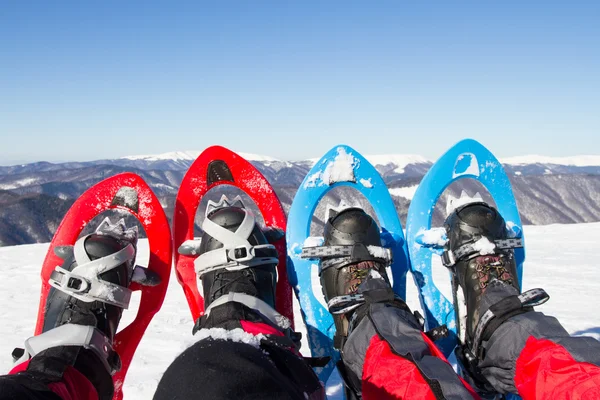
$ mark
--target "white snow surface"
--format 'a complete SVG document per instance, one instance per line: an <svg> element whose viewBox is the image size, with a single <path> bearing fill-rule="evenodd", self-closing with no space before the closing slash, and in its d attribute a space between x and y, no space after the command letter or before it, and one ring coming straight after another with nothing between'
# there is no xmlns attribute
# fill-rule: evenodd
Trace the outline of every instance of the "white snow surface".
<svg viewBox="0 0 600 400"><path fill-rule="evenodd" d="M371 181L372 178L366 179L361 178L360 181L360 182L364 187L368 188L372 188L373 186L372 182Z"/></svg>
<svg viewBox="0 0 600 400"><path fill-rule="evenodd" d="M544 288L551 297L550 301L536 309L550 315L555 316L572 335L588 335L600 340L600 313L593 311L600 298L600 272L598 268L596 255L600 252L600 223L585 224L534 226L524 226L527 256L524 273L523 289ZM0 370L7 373L12 367L11 351L16 347L22 347L24 340L30 336L34 330L39 300L40 282L40 268L49 244L36 244L0 248L0 271L3 277L0 286ZM164 304L150 324L137 350L124 384L125 400L139 400L151 398L163 373L176 356L199 339L190 335L193 324L183 291L172 274ZM447 270L438 262L434 264L433 278L444 294L451 298L450 287ZM414 310L420 310L416 288L409 275L407 293L407 303ZM121 327L132 321L139 303L139 293L135 292L129 310L125 311ZM146 266L148 258L148 241L142 238L139 242L138 264ZM297 304L294 309L296 328L305 334ZM341 399L339 387L335 385L327 390L331 399ZM315 293L321 293L317 279L313 285ZM304 339L302 352L306 355L306 343Z"/></svg>

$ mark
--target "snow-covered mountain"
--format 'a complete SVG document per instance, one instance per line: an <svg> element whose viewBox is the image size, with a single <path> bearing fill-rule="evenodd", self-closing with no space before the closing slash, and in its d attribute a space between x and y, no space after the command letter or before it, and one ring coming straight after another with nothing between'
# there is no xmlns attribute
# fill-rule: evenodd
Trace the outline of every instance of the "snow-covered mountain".
<svg viewBox="0 0 600 400"><path fill-rule="evenodd" d="M131 171L141 175L155 191L170 218L177 190L185 172L198 155L200 151L181 151L152 155L134 155L122 158L84 162L52 163L42 162L4 167L0 167L0 245L31 243L49 241L56 227L73 201L88 187L105 178L121 172ZM523 220L527 223L538 224L588 222L600 221L600 156L559 157L527 156L501 159L512 182ZM418 184L432 164L431 160L418 155L389 155L366 155L367 160L374 164L389 188L402 221L404 221L410 201ZM286 210L290 207L296 190L317 159L285 161L273 157L243 153L238 153L254 164L274 186ZM469 192L483 191L476 182L466 180L451 186L447 192L457 197L463 189ZM434 216L434 223L441 223L447 193L442 196ZM365 199L353 192L346 194L354 204L366 204ZM317 209L316 225L322 221L326 205ZM334 192L326 201L337 202L340 195Z"/></svg>
<svg viewBox="0 0 600 400"><path fill-rule="evenodd" d="M600 156L596 155L585 155L569 157L552 157L537 155L530 155L526 156L521 156L506 158L501 158L499 161L504 164L517 165L543 164L552 165L574 166L581 167L600 166Z"/></svg>

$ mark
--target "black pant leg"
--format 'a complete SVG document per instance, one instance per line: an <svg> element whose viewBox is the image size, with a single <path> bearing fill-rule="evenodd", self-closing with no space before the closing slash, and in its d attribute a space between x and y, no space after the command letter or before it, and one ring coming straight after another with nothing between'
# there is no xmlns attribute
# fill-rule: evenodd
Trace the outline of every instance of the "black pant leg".
<svg viewBox="0 0 600 400"><path fill-rule="evenodd" d="M291 352L283 351L274 355L261 348L245 343L221 340L214 340L209 338L200 341L182 353L169 367L159 383L153 400L222 399L279 399L284 400L306 399L302 386L287 374L291 371L298 369L293 366L297 362L305 363ZM289 366L288 371L276 366ZM319 385L315 375L315 385ZM308 368L304 363L304 368Z"/></svg>
<svg viewBox="0 0 600 400"><path fill-rule="evenodd" d="M46 384L40 382L26 372L13 375L0 376L0 400L61 400L60 397L49 389Z"/></svg>

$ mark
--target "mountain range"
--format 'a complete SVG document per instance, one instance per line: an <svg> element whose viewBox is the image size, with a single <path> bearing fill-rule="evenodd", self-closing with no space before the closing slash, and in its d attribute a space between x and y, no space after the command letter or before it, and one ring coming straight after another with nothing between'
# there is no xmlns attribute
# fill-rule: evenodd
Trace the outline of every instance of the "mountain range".
<svg viewBox="0 0 600 400"><path fill-rule="evenodd" d="M155 192L170 219L179 185L186 171L200 152L195 150L153 155L131 156L121 158L79 162L52 163L42 162L0 167L0 245L3 246L50 241L65 212L81 193L100 180L121 172L133 172L142 176ZM501 159L512 183L522 219L525 224L544 225L555 223L575 223L600 221L600 156L585 156L556 158L540 156L527 156ZM419 155L389 155L365 156L377 169L388 186L401 219L404 224L410 201L418 184L433 162ZM287 212L297 189L316 160L284 161L271 157L239 153L259 169L274 187ZM441 197L433 216L434 225L440 225L444 219L447 194L458 196L463 190L472 195L479 191L485 200L492 201L478 182L469 179L456 182L447 189ZM317 208L314 229L321 227L327 203L337 205L342 195L347 203L364 206L368 203L361 195L349 189L340 188L331 192ZM215 190L214 197L233 191L225 187ZM202 219L199 214L197 224Z"/></svg>

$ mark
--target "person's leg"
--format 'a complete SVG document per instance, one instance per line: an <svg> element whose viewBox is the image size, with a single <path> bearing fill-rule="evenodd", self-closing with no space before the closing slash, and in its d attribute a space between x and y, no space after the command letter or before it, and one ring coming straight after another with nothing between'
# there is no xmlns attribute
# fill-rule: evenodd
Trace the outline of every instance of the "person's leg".
<svg viewBox="0 0 600 400"><path fill-rule="evenodd" d="M429 338L424 333L420 324L403 300L393 294L385 269L392 259L381 244L379 228L373 219L361 209L350 208L331 216L327 222L324 234L324 247L303 249L305 257L321 257L320 270L321 282L329 310L333 314L336 327L335 346L340 349L342 362L339 367L350 395L357 398L378 399L420 398L429 399L462 399L476 397L471 389L465 385Z"/></svg>
<svg viewBox="0 0 600 400"><path fill-rule="evenodd" d="M457 209L448 217L445 224L448 237L445 260L455 260L448 265L452 270L464 294L467 312L464 343L461 347L462 359L481 387L501 393L518 393L523 397L541 399L580 398L583 393L587 395L600 393L600 341L586 337L571 337L555 318L533 311L533 307L548 300L547 294L541 289L520 293L512 247L519 246L519 242L509 236L504 219L495 209L484 203L472 203Z"/></svg>
<svg viewBox="0 0 600 400"><path fill-rule="evenodd" d="M491 319L482 335L482 350L478 365L484 377L500 393L517 393L526 399L550 399L585 398L593 393L600 398L600 342L590 337L571 337L556 318L534 311L527 311L504 320L498 306L504 303L508 305L517 294L512 287L498 281L490 283L483 299L482 315L491 308L500 316ZM493 326L496 319L499 325Z"/></svg>
<svg viewBox="0 0 600 400"><path fill-rule="evenodd" d="M296 350L296 338L290 327L290 322L274 309L275 297L277 253L251 214L239 203L232 204L224 198L219 205L212 205L203 223L203 234L200 241L188 241L179 249L180 253L198 255L195 261L196 271L202 282L206 312L196 323L194 332L199 341L182 353L169 367L159 383L154 399L228 399L237 398L260 399L324 399L324 389L312 369Z"/></svg>
<svg viewBox="0 0 600 400"><path fill-rule="evenodd" d="M0 399L4 400L13 399L36 400L98 400L97 390L88 378L71 365L65 365L64 360L69 359L63 355L57 358L56 351L60 348L53 348L52 351L44 351L30 360L16 366L8 375L0 377ZM85 362L94 364L99 361L93 359Z"/></svg>
<svg viewBox="0 0 600 400"><path fill-rule="evenodd" d="M228 302L211 310L211 314L196 334L199 341L179 355L166 371L159 384L154 399L158 400L178 398L183 399L232 399L237 398L260 399L324 399L322 387L309 365L293 349L294 343L279 330L272 327L270 322L262 322L258 313L237 302Z"/></svg>
<svg viewBox="0 0 600 400"><path fill-rule="evenodd" d="M422 330L417 320L406 305L397 299L393 299L393 293L388 284L381 279L368 277L360 286L358 292L366 297L373 295L378 297L377 302L361 306L352 317L356 322L350 324L348 335L341 350L347 381L356 393L362 393L363 399L398 399L411 398L436 399L460 399L477 398L472 389L460 379L442 354ZM385 300L381 297L384 291L388 292L389 299Z"/></svg>

